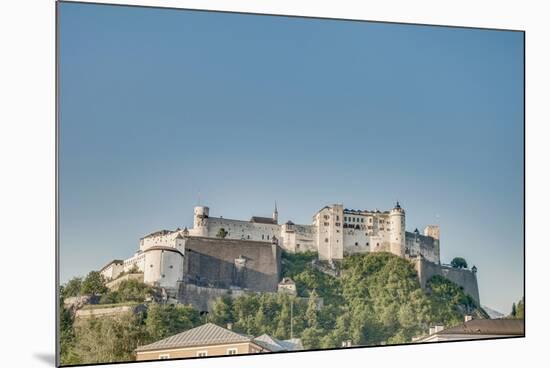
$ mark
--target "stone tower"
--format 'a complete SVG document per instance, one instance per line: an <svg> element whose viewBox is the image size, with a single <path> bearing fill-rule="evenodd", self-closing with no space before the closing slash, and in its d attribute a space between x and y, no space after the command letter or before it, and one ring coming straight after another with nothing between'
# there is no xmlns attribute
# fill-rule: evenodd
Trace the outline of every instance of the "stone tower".
<svg viewBox="0 0 550 368"><path fill-rule="evenodd" d="M196 236L201 236L205 237L208 236L207 218L209 217L209 207L203 206L196 206L194 209L194 232Z"/></svg>
<svg viewBox="0 0 550 368"><path fill-rule="evenodd" d="M434 252L439 264L440 254L440 227L437 225L429 225L425 227L424 231L424 235L430 237L434 239Z"/></svg>
<svg viewBox="0 0 550 368"><path fill-rule="evenodd" d="M390 212L390 226L391 226L389 243L390 245L390 252L400 257L404 257L405 253L405 213L404 209L400 205L398 201L394 208Z"/></svg>

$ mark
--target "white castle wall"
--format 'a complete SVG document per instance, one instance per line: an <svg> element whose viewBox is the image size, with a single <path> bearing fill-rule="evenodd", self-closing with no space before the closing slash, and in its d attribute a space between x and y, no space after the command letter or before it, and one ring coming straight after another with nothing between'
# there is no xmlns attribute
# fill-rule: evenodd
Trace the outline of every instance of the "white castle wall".
<svg viewBox="0 0 550 368"><path fill-rule="evenodd" d="M124 271L124 267L123 262L118 263L120 262L113 261L107 266L103 268L100 272L100 273L105 279L106 280L110 280L114 279L119 276L118 275Z"/></svg>
<svg viewBox="0 0 550 368"><path fill-rule="evenodd" d="M137 267L140 272L143 272L144 270L145 255L143 252L139 251L136 253L131 257L123 261L124 272L128 272L129 270L133 269L134 265Z"/></svg>
<svg viewBox="0 0 550 368"><path fill-rule="evenodd" d="M150 284L168 288L174 288L178 281L182 280L184 268L184 256L178 251L172 250L168 247L152 247L145 251L144 272L144 282Z"/></svg>
<svg viewBox="0 0 550 368"><path fill-rule="evenodd" d="M317 251L317 244L316 240L317 228L313 225L297 225L289 222L281 226L281 232L280 239L283 240L279 244L283 249L291 253L311 251Z"/></svg>

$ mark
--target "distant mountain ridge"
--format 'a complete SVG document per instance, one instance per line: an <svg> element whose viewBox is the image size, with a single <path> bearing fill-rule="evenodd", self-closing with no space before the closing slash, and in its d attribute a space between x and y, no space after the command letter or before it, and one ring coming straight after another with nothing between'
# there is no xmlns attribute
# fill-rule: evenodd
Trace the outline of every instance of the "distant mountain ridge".
<svg viewBox="0 0 550 368"><path fill-rule="evenodd" d="M504 314L493 309L487 306L483 305L482 307L487 313L491 319L497 319L505 317L505 315Z"/></svg>

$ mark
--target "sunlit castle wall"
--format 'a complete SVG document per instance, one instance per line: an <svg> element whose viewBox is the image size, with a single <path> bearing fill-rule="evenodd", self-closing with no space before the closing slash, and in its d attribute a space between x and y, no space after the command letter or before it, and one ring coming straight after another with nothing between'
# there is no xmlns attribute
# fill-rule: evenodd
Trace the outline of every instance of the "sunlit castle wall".
<svg viewBox="0 0 550 368"><path fill-rule="evenodd" d="M281 226L277 224L277 217L275 214L271 217L266 218L262 217L253 217L250 221L229 219L221 217L209 217L209 207L197 206L194 211L194 228L189 230L189 234L193 236L211 237L216 238L222 228L226 233L226 238L230 239L260 241L271 241L275 235L278 240L281 235Z"/></svg>
<svg viewBox="0 0 550 368"><path fill-rule="evenodd" d="M184 266L184 255L178 250L172 247L155 246L147 249L144 253L144 282L151 285L168 288L173 288L176 286L177 282L183 279Z"/></svg>
<svg viewBox="0 0 550 368"><path fill-rule="evenodd" d="M333 204L335 205L323 207L314 217L314 224L317 228L316 239L319 257L320 260L339 260L343 259L344 253L344 242L342 224L344 213L343 205L338 204Z"/></svg>

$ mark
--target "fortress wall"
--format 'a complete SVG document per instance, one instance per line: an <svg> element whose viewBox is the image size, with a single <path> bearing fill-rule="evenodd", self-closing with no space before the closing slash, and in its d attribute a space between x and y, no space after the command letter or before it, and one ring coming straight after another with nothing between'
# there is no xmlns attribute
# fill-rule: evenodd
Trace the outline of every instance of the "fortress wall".
<svg viewBox="0 0 550 368"><path fill-rule="evenodd" d="M270 241L275 235L278 239L280 237L281 227L280 225L273 224L255 223L247 221L235 220L219 218L207 218L206 220L208 231L207 237L216 237L218 231L222 228L229 233L227 238L240 240L243 239L257 241Z"/></svg>
<svg viewBox="0 0 550 368"><path fill-rule="evenodd" d="M406 232L406 242L405 246L410 258L413 258L420 254L427 260L434 263L438 264L440 260L439 253L438 240L431 237L413 233L410 232Z"/></svg>
<svg viewBox="0 0 550 368"><path fill-rule="evenodd" d="M203 287L191 284L183 283L179 283L178 301L183 304L189 304L200 311L204 311L211 312L214 304L218 298L223 297L237 298L237 297L248 294L243 290L232 290L217 288Z"/></svg>
<svg viewBox="0 0 550 368"><path fill-rule="evenodd" d="M276 291L280 276L281 250L277 245L265 242L242 240L196 237L187 237L185 247L185 266L184 273L189 281L204 286L213 286L224 288L235 286L257 291Z"/></svg>
<svg viewBox="0 0 550 368"><path fill-rule="evenodd" d="M421 287L425 288L428 280L433 276L437 275L442 276L462 287L463 287L465 293L474 298L479 305L480 303L479 293L476 275L472 271L463 269L457 269L439 265L424 259L417 258L415 267L417 271Z"/></svg>

